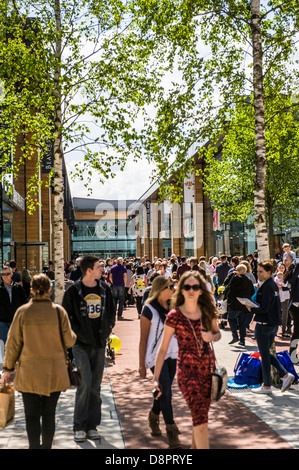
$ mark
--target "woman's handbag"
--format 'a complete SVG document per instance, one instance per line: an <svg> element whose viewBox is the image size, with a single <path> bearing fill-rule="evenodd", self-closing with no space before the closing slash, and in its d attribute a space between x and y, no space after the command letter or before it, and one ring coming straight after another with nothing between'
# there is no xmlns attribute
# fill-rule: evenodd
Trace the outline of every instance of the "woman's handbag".
<svg viewBox="0 0 299 470"><path fill-rule="evenodd" d="M209 352L209 356L211 373L212 377L211 390L211 401L219 401L220 399L225 393L227 386L228 375L227 372L226 368L222 366L218 366L214 350L212 343L210 343L215 359L216 365L216 367L213 371L213 367L211 363L210 349ZM208 349L208 344L207 347Z"/></svg>
<svg viewBox="0 0 299 470"><path fill-rule="evenodd" d="M14 387L7 384L1 384L0 387L0 428L3 429L14 421L15 413L15 402Z"/></svg>
<svg viewBox="0 0 299 470"><path fill-rule="evenodd" d="M56 308L58 317L59 329L62 344L65 355L68 374L69 376L71 387L69 388L74 389L79 387L81 383L81 374L80 369L73 364L68 355L63 338L61 324L61 320L59 310L57 306Z"/></svg>
<svg viewBox="0 0 299 470"><path fill-rule="evenodd" d="M205 343L206 351L209 356L210 367L211 373L211 401L219 401L226 391L227 385L228 376L226 368L217 365L216 357L212 343L209 344L211 348L214 356L215 357L216 367L214 368L211 362L211 351L208 346L208 343ZM188 320L193 332L197 345L198 350L199 352L199 356L201 356L200 351L198 338L197 337L193 326L191 322L188 317L186 317Z"/></svg>

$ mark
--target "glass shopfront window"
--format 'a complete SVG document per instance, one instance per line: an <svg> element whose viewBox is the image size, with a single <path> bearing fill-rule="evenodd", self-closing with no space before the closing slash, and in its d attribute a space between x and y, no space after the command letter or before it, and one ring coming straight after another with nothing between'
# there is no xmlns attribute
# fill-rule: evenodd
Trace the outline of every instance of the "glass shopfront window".
<svg viewBox="0 0 299 470"><path fill-rule="evenodd" d="M252 221L249 220L248 223L235 222L224 223L219 227L222 229L216 232L216 251L215 255L217 256L221 253L224 253L229 256L238 255L245 256L254 253L257 249L255 230ZM283 228L276 226L274 228L274 255L278 254L282 254L282 245L286 242L290 244L292 249L296 254L297 258L299 258L299 218L298 221L298 225L290 226Z"/></svg>
<svg viewBox="0 0 299 470"><path fill-rule="evenodd" d="M125 257L130 256L136 256L136 236L132 238L132 233L128 234L127 228L130 221L122 220L101 220L97 221L89 220L83 221L75 221L74 231L72 235L72 252L80 255L89 254L93 254L102 258L121 256Z"/></svg>
<svg viewBox="0 0 299 470"><path fill-rule="evenodd" d="M13 209L4 203L3 204L3 251L2 256L3 254L3 260L1 261L8 261L12 259L11 249L12 235L12 225L13 213Z"/></svg>

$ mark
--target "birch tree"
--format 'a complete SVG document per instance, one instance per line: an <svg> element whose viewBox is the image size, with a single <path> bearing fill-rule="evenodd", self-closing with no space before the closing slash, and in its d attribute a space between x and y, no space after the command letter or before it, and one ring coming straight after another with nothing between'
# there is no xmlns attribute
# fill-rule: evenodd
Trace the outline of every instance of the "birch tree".
<svg viewBox="0 0 299 470"><path fill-rule="evenodd" d="M238 104L230 117L230 121L221 144L221 158L216 158L212 152L206 156L206 170L204 175L205 191L210 197L214 209L220 211L222 222L237 220L245 223L254 213L255 169L255 142L254 109L249 99ZM265 115L266 130L265 134L267 154L267 161L264 187L265 191L265 204L267 228L269 238L270 256L274 256L274 227L283 228L295 224L298 217L299 195L299 175L297 170L299 165L299 152L298 143L299 123L293 106L296 106L291 97L281 96L274 96L270 107L269 101ZM275 111L283 102L285 106L285 113L275 115Z"/></svg>
<svg viewBox="0 0 299 470"><path fill-rule="evenodd" d="M143 101L142 106L132 97L127 97L140 109L141 131L132 132L124 151L132 152L157 162L157 171L154 176L166 182L172 172L181 177L181 182L193 166L194 162L191 156L197 152L200 158L205 158L208 142L213 152L226 130L231 109L244 97L252 95L255 118L254 130L255 144L254 197L254 216L258 253L261 260L270 258L269 242L266 224L265 183L267 162L265 110L269 96L265 96L265 88L278 95L291 96L295 91L298 72L297 62L295 57L298 25L298 7L296 2L273 0L266 1L254 0L178 0L133 0L130 6L135 19L134 27L119 46L118 51L129 47L142 52L137 55L135 74L142 83L145 79L138 72L139 65L147 63L147 75L153 82L162 76L158 86L137 93L139 102ZM115 84L120 90L127 84L120 75ZM166 197L174 189L169 185L162 185ZM283 105L278 105L275 114L283 113ZM150 68L157 63L158 74Z"/></svg>
<svg viewBox="0 0 299 470"><path fill-rule="evenodd" d="M124 163L122 156L117 154L111 155L103 151L109 140L104 140L94 129L101 126L102 116L106 116L117 106L110 85L113 80L114 70L109 67L109 59L101 57L102 51L113 47L113 41L126 29L127 23L120 24L125 11L122 2L117 0L100 1L86 0L20 0L7 1L1 0L0 5L1 23L2 27L0 32L1 48L0 54L1 66L0 77L4 83L5 93L2 108L2 121L5 125L2 130L2 161L8 160L12 144L14 153L21 134L23 138L21 163L34 155L38 155L37 168L40 164L40 157L43 153L47 140L52 139L54 148L54 164L52 174L52 179L54 190L54 234L55 296L56 302L61 302L64 290L63 227L63 187L62 166L65 155L70 152L80 151L81 158L74 172L75 176L85 180L88 186L88 179L95 170L99 173L99 185L109 177L113 177L115 173ZM28 193L30 201L34 205L34 193L39 183L37 176L31 182L31 187Z"/></svg>

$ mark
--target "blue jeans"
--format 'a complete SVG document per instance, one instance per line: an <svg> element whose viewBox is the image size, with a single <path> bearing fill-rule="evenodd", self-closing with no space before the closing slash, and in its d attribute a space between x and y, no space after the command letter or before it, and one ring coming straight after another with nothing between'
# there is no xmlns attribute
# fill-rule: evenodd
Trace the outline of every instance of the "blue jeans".
<svg viewBox="0 0 299 470"><path fill-rule="evenodd" d="M246 311L229 311L227 316L231 331L234 339L238 339L238 329L239 331L240 341L245 341L246 334L247 320L247 315L248 315Z"/></svg>
<svg viewBox="0 0 299 470"><path fill-rule="evenodd" d="M76 344L73 348L74 363L81 369L82 379L80 387L76 391L73 428L74 432L81 430L86 432L95 428L101 423L101 406L102 402L100 394L102 380L105 361L105 348L96 348L90 345L84 345L84 346Z"/></svg>
<svg viewBox="0 0 299 470"><path fill-rule="evenodd" d="M119 286L113 286L112 290L112 294L115 307L116 310L117 308L117 302L118 304L118 312L117 314L118 318L122 316L125 300L125 287Z"/></svg>
<svg viewBox="0 0 299 470"><path fill-rule="evenodd" d="M0 322L0 340L2 340L5 345L7 338L7 336L11 323L10 322Z"/></svg>
<svg viewBox="0 0 299 470"><path fill-rule="evenodd" d="M159 378L159 384L161 385L162 393L158 400L154 400L152 411L157 415L162 412L165 424L174 424L173 416L172 399L172 383L176 373L176 359L167 358L164 362ZM150 369L154 374L154 366Z"/></svg>
<svg viewBox="0 0 299 470"><path fill-rule="evenodd" d="M278 329L278 326L256 324L255 331L255 335L257 342L262 361L262 369L263 379L264 385L270 387L271 385L271 365L277 369L281 378L288 372L286 370L279 361L276 356L270 355L270 349L272 345Z"/></svg>

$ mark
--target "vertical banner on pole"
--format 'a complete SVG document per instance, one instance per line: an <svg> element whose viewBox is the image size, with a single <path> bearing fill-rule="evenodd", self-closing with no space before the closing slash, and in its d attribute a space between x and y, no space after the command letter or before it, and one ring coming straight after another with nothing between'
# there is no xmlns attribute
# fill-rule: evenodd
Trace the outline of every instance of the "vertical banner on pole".
<svg viewBox="0 0 299 470"><path fill-rule="evenodd" d="M220 230L220 212L214 209L213 212L213 231L217 231Z"/></svg>

